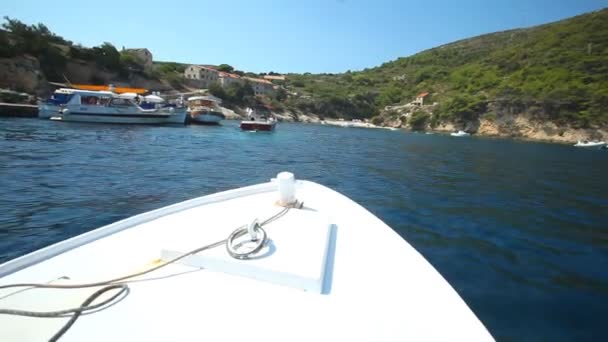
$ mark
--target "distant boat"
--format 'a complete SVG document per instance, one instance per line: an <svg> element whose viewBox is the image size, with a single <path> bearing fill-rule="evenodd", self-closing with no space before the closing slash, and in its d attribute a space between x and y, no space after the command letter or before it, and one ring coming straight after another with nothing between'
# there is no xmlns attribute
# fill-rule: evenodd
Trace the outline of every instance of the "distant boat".
<svg viewBox="0 0 608 342"><path fill-rule="evenodd" d="M251 108L247 108L246 112L249 120L241 121L240 128L245 131L274 131L276 125L276 121L273 117L269 117L256 114Z"/></svg>
<svg viewBox="0 0 608 342"><path fill-rule="evenodd" d="M606 142L604 141L580 141L580 140L573 146L577 147L590 148L601 148L606 145Z"/></svg>
<svg viewBox="0 0 608 342"><path fill-rule="evenodd" d="M103 123L128 124L184 124L186 116L186 108L182 107L166 107L150 109L145 109L141 107L125 94L117 95L108 91L75 91L70 97L69 101L64 105L56 116L50 118L57 121L78 122Z"/></svg>
<svg viewBox="0 0 608 342"><path fill-rule="evenodd" d="M188 114L187 121L188 123L203 124L212 124L216 125L226 118L219 107L222 99L212 96L196 96L188 98Z"/></svg>
<svg viewBox="0 0 608 342"><path fill-rule="evenodd" d="M458 132L454 132L450 134L451 136L458 137L470 136L470 133L464 132L466 131L459 130Z"/></svg>

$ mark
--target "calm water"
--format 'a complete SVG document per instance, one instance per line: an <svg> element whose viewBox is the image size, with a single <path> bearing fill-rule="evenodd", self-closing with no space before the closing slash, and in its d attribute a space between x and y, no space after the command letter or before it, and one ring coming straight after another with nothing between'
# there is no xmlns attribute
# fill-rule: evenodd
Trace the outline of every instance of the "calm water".
<svg viewBox="0 0 608 342"><path fill-rule="evenodd" d="M282 170L293 171L297 177L313 180L333 188L356 200L389 224L423 254L456 289L498 340L579 340L606 339L608 319L608 152L581 150L566 146L475 138L457 138L379 130L352 129L302 124L280 124L276 133L243 133L231 122L221 127L153 127L74 124L26 119L0 118L0 262L126 217L176 202L218 191L266 181Z"/></svg>

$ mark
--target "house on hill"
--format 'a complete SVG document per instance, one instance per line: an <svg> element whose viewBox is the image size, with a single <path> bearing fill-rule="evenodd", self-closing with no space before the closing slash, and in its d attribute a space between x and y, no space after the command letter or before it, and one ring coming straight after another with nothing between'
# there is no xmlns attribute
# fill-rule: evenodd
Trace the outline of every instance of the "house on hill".
<svg viewBox="0 0 608 342"><path fill-rule="evenodd" d="M268 95L273 93L274 91L274 87L272 83L273 82L268 81L268 80L256 78L245 77L243 78L250 82L252 87L254 90L255 95Z"/></svg>
<svg viewBox="0 0 608 342"><path fill-rule="evenodd" d="M236 74L224 72L219 72L219 83L223 88L227 87L231 84L236 83L240 84L244 84L244 81L242 77Z"/></svg>
<svg viewBox="0 0 608 342"><path fill-rule="evenodd" d="M200 82L202 87L208 87L211 83L218 82L220 76L220 72L212 67L201 65L189 65L184 71L184 78L189 79L196 80Z"/></svg>
<svg viewBox="0 0 608 342"><path fill-rule="evenodd" d="M424 100L426 99L428 100L430 94L427 92L422 92L417 95L414 101L410 102L413 104L419 106L423 106L424 104Z"/></svg>
<svg viewBox="0 0 608 342"><path fill-rule="evenodd" d="M263 77L264 79L273 82L271 81L276 81L281 82L285 81L286 77L283 75L264 75Z"/></svg>

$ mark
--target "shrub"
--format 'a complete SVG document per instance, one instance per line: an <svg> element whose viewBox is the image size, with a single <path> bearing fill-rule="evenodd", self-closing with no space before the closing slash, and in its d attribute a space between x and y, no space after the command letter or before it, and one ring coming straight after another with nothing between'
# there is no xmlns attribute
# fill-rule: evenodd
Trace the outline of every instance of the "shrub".
<svg viewBox="0 0 608 342"><path fill-rule="evenodd" d="M410 126L413 130L424 130L429 119L429 114L423 111L419 110L412 113L408 121L408 122Z"/></svg>

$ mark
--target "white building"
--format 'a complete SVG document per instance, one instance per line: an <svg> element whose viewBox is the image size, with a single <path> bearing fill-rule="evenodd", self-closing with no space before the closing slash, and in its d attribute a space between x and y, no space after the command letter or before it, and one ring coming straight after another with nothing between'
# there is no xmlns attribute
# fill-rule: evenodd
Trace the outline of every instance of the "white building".
<svg viewBox="0 0 608 342"><path fill-rule="evenodd" d="M263 76L264 79L272 82L273 81L285 81L286 77L283 75L267 75Z"/></svg>
<svg viewBox="0 0 608 342"><path fill-rule="evenodd" d="M244 80L243 80L240 75L223 72L219 72L219 82L222 87L227 87L231 84L235 83L244 84Z"/></svg>
<svg viewBox="0 0 608 342"><path fill-rule="evenodd" d="M203 85L203 87L207 87L211 84L219 81L219 72L216 70L210 67L199 65L190 65L185 69L184 74L185 79L191 79L201 81Z"/></svg>
<svg viewBox="0 0 608 342"><path fill-rule="evenodd" d="M274 92L274 88L272 82L268 81L269 80L254 78L245 77L243 78L250 82L256 96L257 95L268 95L273 93Z"/></svg>
<svg viewBox="0 0 608 342"><path fill-rule="evenodd" d="M429 95L429 93L427 92L423 92L417 95L415 100L410 103L420 106L424 105L424 101Z"/></svg>

